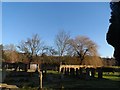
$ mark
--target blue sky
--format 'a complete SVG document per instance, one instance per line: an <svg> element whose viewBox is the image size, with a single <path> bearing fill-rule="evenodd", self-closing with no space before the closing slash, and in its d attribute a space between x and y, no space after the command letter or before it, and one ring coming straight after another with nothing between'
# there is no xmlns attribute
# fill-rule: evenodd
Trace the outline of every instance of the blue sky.
<svg viewBox="0 0 120 90"><path fill-rule="evenodd" d="M106 41L106 34L108 30L109 25L110 11L109 3L101 2L94 2L96 3L90 2L81 2L71 3L69 2L65 3L60 2L56 3L50 2L52 3L45 2L47 3L39 2L35 3L31 2L32 3L28 2L24 3L20 2L12 3L4 2L2 5L2 36L3 34L2 43L5 44L10 44L12 43L16 45L19 44L20 41L32 36L32 34L39 34L41 38L45 43L47 45L54 46L55 35L59 32L58 31L65 29L64 30L71 33L71 35L73 38L78 35L84 35L88 37L95 42L96 42L99 47L98 51L101 56L105 56L105 57L109 56L111 57L113 53L113 49L112 46L108 45Z"/></svg>

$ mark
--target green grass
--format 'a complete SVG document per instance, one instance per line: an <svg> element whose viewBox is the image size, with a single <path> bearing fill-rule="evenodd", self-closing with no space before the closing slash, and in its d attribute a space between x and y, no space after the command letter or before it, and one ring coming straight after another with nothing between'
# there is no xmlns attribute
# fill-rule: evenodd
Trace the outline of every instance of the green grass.
<svg viewBox="0 0 120 90"><path fill-rule="evenodd" d="M53 74L61 74L57 71L49 70L47 72L49 75L50 73Z"/></svg>
<svg viewBox="0 0 120 90"><path fill-rule="evenodd" d="M52 76L54 79L50 81L45 81L43 86L46 88L52 89L53 88L64 88L66 89L73 88L71 89L76 88L84 88L82 89L87 88L118 88L116 89L120 88L119 86L120 80L119 73L113 73L115 74L111 73L109 74L103 73L103 79L97 79L97 74L95 75L96 77L95 79L87 80L80 79L73 77L67 76L63 77L65 78L61 80L57 79L60 78L55 76L58 75L59 77L59 73L54 71L49 71L48 74L49 76L49 73L53 75Z"/></svg>
<svg viewBox="0 0 120 90"><path fill-rule="evenodd" d="M103 74L103 78L106 79L114 81L120 81L120 72L111 73L113 72L108 73L104 72ZM98 73L96 73L95 77L97 78L98 77Z"/></svg>
<svg viewBox="0 0 120 90"><path fill-rule="evenodd" d="M50 71L52 70L48 71L47 70L47 74L46 78L43 78L43 90L62 90L66 89L64 90L68 89L67 90L71 89L72 90L76 89L78 90L91 89L98 88L96 89L106 88L104 89L112 88L112 90L113 90L114 87L117 90L119 90L120 88L119 84L120 82L120 76L119 76L120 74L118 73L112 73L106 74L108 73L103 73L103 79L97 79L97 72L95 76L96 78L88 80L78 78L76 77L66 76L65 75L63 79L60 79L61 74L60 73L56 71ZM24 87L17 89L20 90L37 90L38 88L39 87L34 87L30 86L32 87L22 86ZM38 79L39 78L35 78L34 81L35 82L32 84L37 84L35 83Z"/></svg>
<svg viewBox="0 0 120 90"><path fill-rule="evenodd" d="M106 66L109 68L120 68L120 66Z"/></svg>

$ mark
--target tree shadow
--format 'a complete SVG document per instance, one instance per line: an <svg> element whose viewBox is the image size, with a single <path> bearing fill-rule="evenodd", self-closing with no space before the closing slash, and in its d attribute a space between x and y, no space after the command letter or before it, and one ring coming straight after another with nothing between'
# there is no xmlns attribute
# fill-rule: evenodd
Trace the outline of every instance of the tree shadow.
<svg viewBox="0 0 120 90"><path fill-rule="evenodd" d="M64 76L64 78L62 78L61 79L60 74L49 73L48 72L46 76L43 76L43 88L53 89L57 90L61 89L64 90L69 89L67 90L71 89L75 90L75 89L79 90L82 89L80 90L93 89L117 89L119 90L120 88L119 83L120 85L120 80L114 80L105 78L99 79L96 77L87 79L74 76ZM35 87L39 87L39 73L37 72L33 72L17 71L7 71L8 75L7 73L5 80L4 79L4 83L11 85L15 85L20 88L26 87L30 87L34 88ZM118 77L120 77L119 75Z"/></svg>
<svg viewBox="0 0 120 90"><path fill-rule="evenodd" d="M38 87L39 85L39 74L36 72L32 72L18 71L6 71L6 77L3 82L4 83L8 84L9 85L15 85L20 88L25 87Z"/></svg>
<svg viewBox="0 0 120 90"><path fill-rule="evenodd" d="M56 75L52 74L48 77L50 77L50 80L46 80L45 79L44 84L43 86L48 88L51 89L60 90L58 89L62 90L61 89L63 90L66 89L64 90L68 89L68 90L70 89L75 90L75 89L79 90L82 89L80 90L86 89L84 90L89 89L117 89L119 90L120 88L119 83L120 85L120 80L115 81L117 80L108 79L104 78L100 79L96 77L92 78L94 77L88 78L90 79L81 78L74 76L63 76L65 77L61 79L59 75L58 76L55 74Z"/></svg>
<svg viewBox="0 0 120 90"><path fill-rule="evenodd" d="M108 88L114 89L112 88L119 89L120 89L119 83L120 85L120 79L119 81L115 81L110 79L103 78L101 79L95 78L97 77L87 79L83 79L79 78L80 79L76 78L73 78L75 77L71 78L71 76L68 81L64 79L62 82L62 86L66 89L70 89L68 88L72 89L76 89L74 88L79 89L96 89L94 88L99 89L101 88L102 89L106 88L104 89L110 89Z"/></svg>

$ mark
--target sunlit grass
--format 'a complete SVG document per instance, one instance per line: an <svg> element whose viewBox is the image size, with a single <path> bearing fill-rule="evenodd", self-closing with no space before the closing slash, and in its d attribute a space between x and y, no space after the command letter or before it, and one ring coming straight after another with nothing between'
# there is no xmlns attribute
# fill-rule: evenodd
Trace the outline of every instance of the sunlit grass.
<svg viewBox="0 0 120 90"><path fill-rule="evenodd" d="M98 76L97 72L95 76L96 78L88 80L82 79L76 77L64 76L64 78L62 79L60 79L61 73L57 72L59 71L48 70L47 73L47 79L43 79L43 90L59 90L57 89L61 90L61 88L70 89L74 90L76 87L76 89L81 88L79 89L84 88L82 89L88 88L92 89L97 88L117 88L116 90L119 88L120 76L119 77L120 73L119 72L111 73L113 72L108 73L104 72L103 75L103 79L99 79L97 78ZM21 88L17 90L36 90L38 89L38 85L37 87L30 87L24 86ZM48 79L49 76L52 79ZM36 78L35 80L37 80ZM34 82L33 84L35 84Z"/></svg>
<svg viewBox="0 0 120 90"><path fill-rule="evenodd" d="M87 80L77 78L75 77L65 76L63 77L65 78L60 81L52 82L44 84L44 87L47 88L119 88L119 82L117 81L120 81L119 73L108 73L110 74L106 73L103 73L103 79L97 79L98 75L96 72L95 78L96 77L95 79ZM46 73L50 74L49 73L51 74L52 72L54 80L55 78L59 78L54 76L54 75L58 74L59 76L59 73L55 71L49 71Z"/></svg>

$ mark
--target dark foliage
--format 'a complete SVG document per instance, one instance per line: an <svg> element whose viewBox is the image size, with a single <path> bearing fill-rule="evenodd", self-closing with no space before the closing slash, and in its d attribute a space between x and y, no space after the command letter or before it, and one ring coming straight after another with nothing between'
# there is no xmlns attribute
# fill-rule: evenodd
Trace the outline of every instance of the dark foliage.
<svg viewBox="0 0 120 90"><path fill-rule="evenodd" d="M120 66L120 52L119 54L120 50L120 1L118 2L111 2L110 5L112 12L111 10L111 14L110 23L112 24L110 24L106 39L107 39L108 44L112 45L113 46L115 50L114 51L114 56L117 61L118 61L118 65Z"/></svg>

